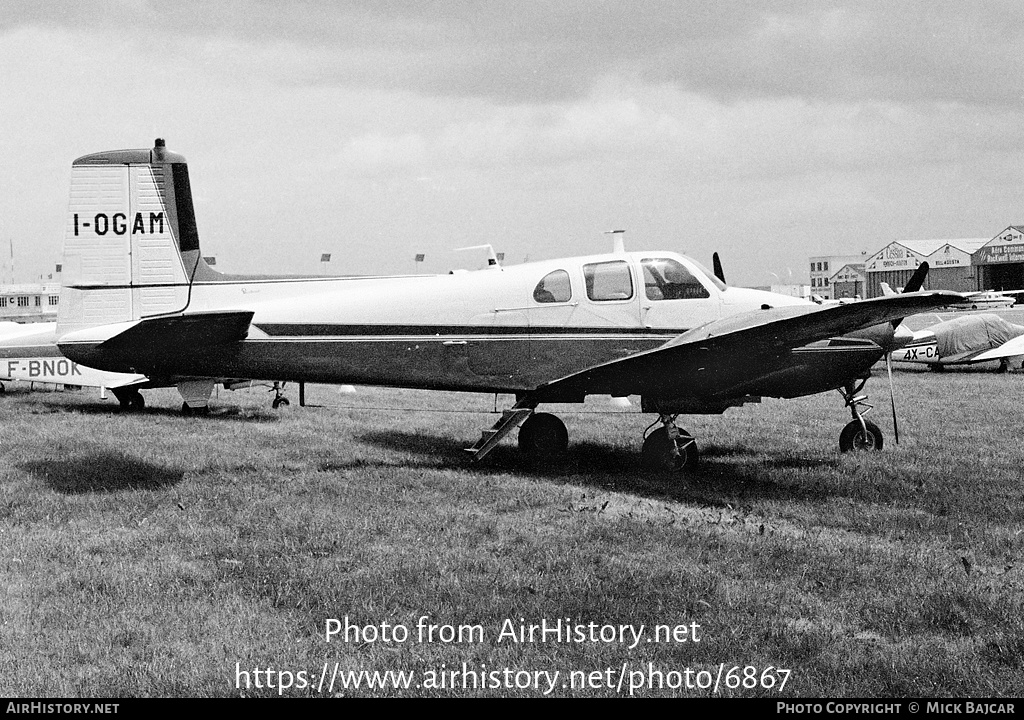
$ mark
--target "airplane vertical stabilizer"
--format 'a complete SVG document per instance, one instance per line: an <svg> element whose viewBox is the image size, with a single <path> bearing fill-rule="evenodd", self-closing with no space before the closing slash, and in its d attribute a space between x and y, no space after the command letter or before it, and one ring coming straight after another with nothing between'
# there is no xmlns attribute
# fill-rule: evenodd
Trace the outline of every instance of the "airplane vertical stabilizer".
<svg viewBox="0 0 1024 720"><path fill-rule="evenodd" d="M159 138L152 149L111 151L82 157L73 162L69 211L65 234L61 297L57 336L87 328L183 311L188 306L190 281L201 259L186 162L182 156L167 151Z"/></svg>

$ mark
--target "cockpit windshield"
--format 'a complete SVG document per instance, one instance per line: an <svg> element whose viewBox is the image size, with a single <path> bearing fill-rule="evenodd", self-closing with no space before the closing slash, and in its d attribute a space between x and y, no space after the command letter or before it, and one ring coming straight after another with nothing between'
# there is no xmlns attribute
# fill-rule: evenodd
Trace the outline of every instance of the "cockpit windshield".
<svg viewBox="0 0 1024 720"><path fill-rule="evenodd" d="M646 297L650 300L682 300L705 299L710 297L710 291L691 270L674 258L644 258L641 262L644 279Z"/></svg>
<svg viewBox="0 0 1024 720"><path fill-rule="evenodd" d="M727 284L718 278L714 273L701 263L693 258L687 257L688 260L699 269L712 284L720 290L723 291L727 289Z"/></svg>

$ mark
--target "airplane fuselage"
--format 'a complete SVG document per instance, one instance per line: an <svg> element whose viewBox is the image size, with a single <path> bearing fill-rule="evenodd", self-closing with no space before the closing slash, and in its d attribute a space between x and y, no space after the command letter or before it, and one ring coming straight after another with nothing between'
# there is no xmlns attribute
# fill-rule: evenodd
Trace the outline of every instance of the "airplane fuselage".
<svg viewBox="0 0 1024 720"><path fill-rule="evenodd" d="M587 368L658 347L679 334L722 317L783 305L810 304L798 298L723 285L686 257L668 252L633 252L590 256L434 276L310 279L243 279L205 271L187 293L187 312L250 311L254 313L244 341L224 346L182 348L180 353L166 352L148 365L139 365L137 354L122 356L100 347L101 337L80 337L61 345L64 353L82 363L121 372L143 372L151 377L225 375L251 378L468 391L520 393ZM845 378L867 371L882 353L869 334L861 340L816 343L779 358L778 368L765 367L760 382L751 383L741 353L733 368L713 368L718 378L733 371L747 382L734 391L739 395L795 396L819 392L841 385ZM678 370L694 374L707 369L695 367Z"/></svg>

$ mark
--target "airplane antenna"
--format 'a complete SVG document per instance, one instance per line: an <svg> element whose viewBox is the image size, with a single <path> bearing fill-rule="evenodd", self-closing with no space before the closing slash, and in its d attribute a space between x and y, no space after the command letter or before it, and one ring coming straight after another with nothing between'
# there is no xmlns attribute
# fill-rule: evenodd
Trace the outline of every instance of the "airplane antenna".
<svg viewBox="0 0 1024 720"><path fill-rule="evenodd" d="M615 254L624 254L624 236L625 230L612 230L604 232L613 236L613 248L612 252Z"/></svg>

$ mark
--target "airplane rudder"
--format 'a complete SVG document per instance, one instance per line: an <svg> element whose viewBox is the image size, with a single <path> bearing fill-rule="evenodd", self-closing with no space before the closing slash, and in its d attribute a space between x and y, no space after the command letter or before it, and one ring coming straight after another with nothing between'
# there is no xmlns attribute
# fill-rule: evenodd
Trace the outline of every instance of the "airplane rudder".
<svg viewBox="0 0 1024 720"><path fill-rule="evenodd" d="M65 231L62 295L58 322L63 330L126 321L182 309L187 302L187 283L200 254L186 160L167 150L159 138L152 149L108 151L80 157L73 162L68 219Z"/></svg>

